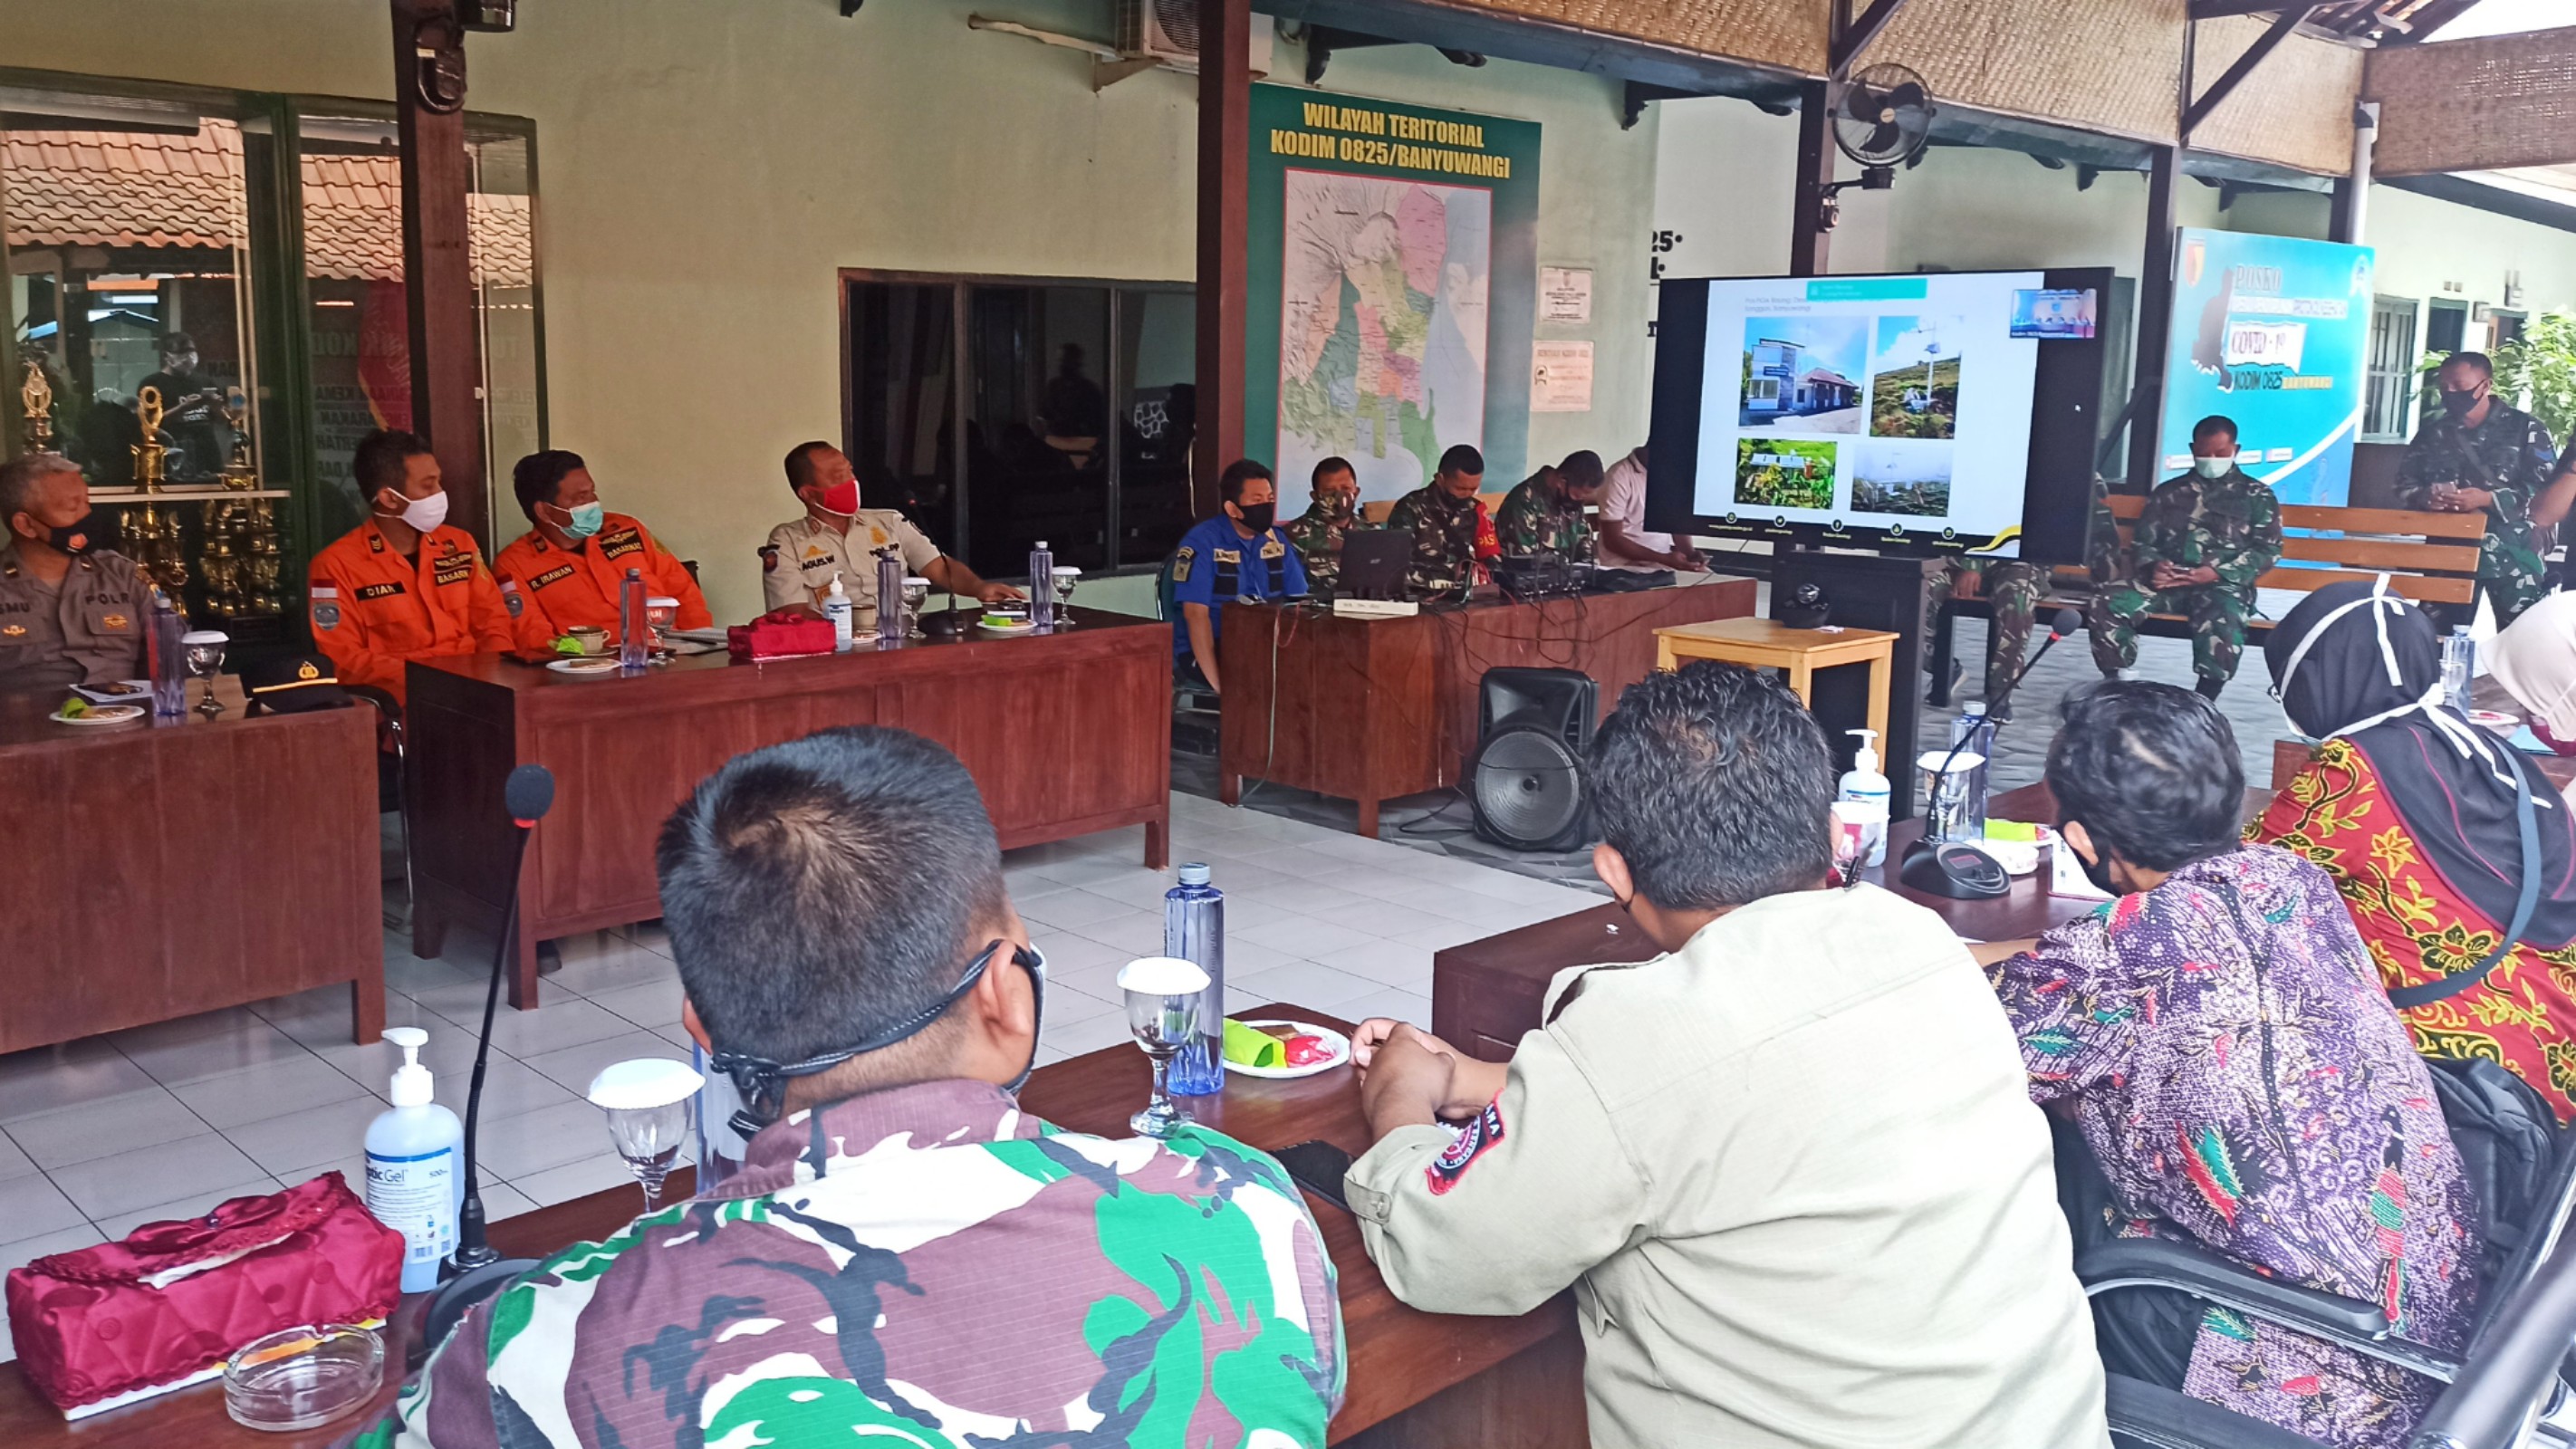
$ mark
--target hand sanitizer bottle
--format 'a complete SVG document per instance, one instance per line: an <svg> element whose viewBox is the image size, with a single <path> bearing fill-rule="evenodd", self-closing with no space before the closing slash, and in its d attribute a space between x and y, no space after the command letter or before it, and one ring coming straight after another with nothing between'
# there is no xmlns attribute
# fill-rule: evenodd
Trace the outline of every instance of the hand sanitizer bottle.
<svg viewBox="0 0 2576 1449"><path fill-rule="evenodd" d="M402 1049L406 1060L391 1076L391 1108L373 1119L365 1135L366 1169L365 1201L370 1214L405 1237L401 1282L403 1293L427 1292L439 1285L442 1261L456 1249L464 1185L462 1125L452 1112L434 1102L432 1074L416 1058L428 1035L420 1028L398 1027L385 1030L384 1039Z"/></svg>
<svg viewBox="0 0 2576 1449"><path fill-rule="evenodd" d="M833 627L836 652L850 652L853 640L854 603L846 592L841 578L836 574L823 605L823 612Z"/></svg>
<svg viewBox="0 0 2576 1449"><path fill-rule="evenodd" d="M1878 731L1864 728L1845 731L1861 740L1856 750L1854 768L1841 776L1838 799L1870 807L1874 815L1874 826L1866 837L1868 852L1863 864L1873 866L1884 864L1886 850L1885 833L1892 792L1890 781L1880 770L1880 757L1874 747Z"/></svg>

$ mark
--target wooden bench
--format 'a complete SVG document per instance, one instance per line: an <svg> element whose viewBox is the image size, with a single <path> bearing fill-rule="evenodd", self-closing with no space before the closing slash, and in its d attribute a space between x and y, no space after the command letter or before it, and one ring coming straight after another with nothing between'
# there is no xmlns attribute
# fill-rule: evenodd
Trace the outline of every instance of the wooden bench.
<svg viewBox="0 0 2576 1449"><path fill-rule="evenodd" d="M2306 592L2341 582L2368 581L2386 572L2392 591L2433 608L2437 614L2456 608L2464 616L2475 600L2477 566L2486 524L2485 514L2286 504L2279 509L2285 536L2281 562L2258 578L2258 588ZM1953 649L1951 620L1955 614L1991 618L1990 603L1983 595L1973 600L1954 600L1942 610L1934 633L1930 664L1934 703L1946 705ZM2096 589L2087 569L2057 567L2041 612L2064 606L2086 607ZM2147 498L2142 494L2111 494L2105 504L2119 525L2121 551L2126 554ZM2141 621L2140 633L2162 637L2189 637L2188 621L2179 614L2155 614ZM2275 625L2273 619L2253 618L2246 623L2249 639L2259 639Z"/></svg>

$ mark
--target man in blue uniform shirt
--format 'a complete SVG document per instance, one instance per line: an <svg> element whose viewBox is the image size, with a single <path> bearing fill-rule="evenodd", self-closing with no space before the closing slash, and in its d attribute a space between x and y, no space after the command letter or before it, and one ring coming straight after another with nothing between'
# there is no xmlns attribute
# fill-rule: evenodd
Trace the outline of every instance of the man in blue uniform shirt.
<svg viewBox="0 0 2576 1449"><path fill-rule="evenodd" d="M1195 665L1211 691L1222 695L1217 646L1222 606L1226 601L1305 597L1309 589L1300 554L1275 524L1276 486L1269 468L1250 459L1240 459L1226 467L1220 481L1221 513L1198 524L1181 540L1171 566L1174 599L1180 607L1173 634L1176 669Z"/></svg>

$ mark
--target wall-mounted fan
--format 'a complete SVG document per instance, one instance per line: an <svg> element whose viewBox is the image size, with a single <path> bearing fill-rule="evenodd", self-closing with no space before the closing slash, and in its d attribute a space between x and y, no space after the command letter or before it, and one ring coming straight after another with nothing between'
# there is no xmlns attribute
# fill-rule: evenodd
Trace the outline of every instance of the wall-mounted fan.
<svg viewBox="0 0 2576 1449"><path fill-rule="evenodd" d="M1837 216L1839 192L1855 186L1870 190L1892 189L1896 168L1915 159L1928 143L1930 126L1936 107L1926 82L1916 73L1903 65L1881 64L1867 68L1841 84L1834 94L1832 119L1833 137L1838 148L1865 168L1859 181L1836 183L1827 189L1824 224L1829 230Z"/></svg>

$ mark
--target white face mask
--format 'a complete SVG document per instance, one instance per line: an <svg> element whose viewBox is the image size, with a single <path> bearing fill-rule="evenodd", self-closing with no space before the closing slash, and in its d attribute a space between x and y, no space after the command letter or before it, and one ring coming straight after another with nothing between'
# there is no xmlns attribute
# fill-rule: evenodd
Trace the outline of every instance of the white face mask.
<svg viewBox="0 0 2576 1449"><path fill-rule="evenodd" d="M2235 466L2234 460L2230 458L2195 457L2194 464L2196 472L2203 478L2213 480L2226 476Z"/></svg>
<svg viewBox="0 0 2576 1449"><path fill-rule="evenodd" d="M449 511L449 497L443 490L421 498L407 500L398 515L405 523L420 533L427 534L441 527Z"/></svg>

